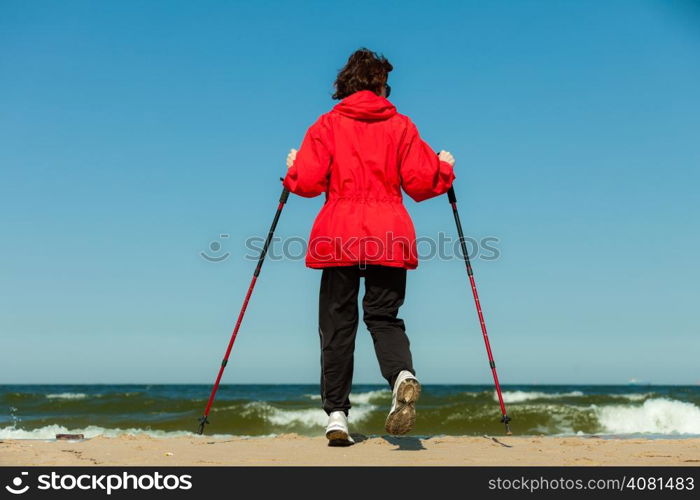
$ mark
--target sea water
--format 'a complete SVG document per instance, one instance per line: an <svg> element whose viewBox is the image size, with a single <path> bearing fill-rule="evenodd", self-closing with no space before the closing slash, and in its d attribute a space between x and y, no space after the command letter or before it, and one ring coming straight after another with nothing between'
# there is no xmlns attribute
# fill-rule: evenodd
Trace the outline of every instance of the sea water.
<svg viewBox="0 0 700 500"><path fill-rule="evenodd" d="M138 434L160 437L194 435L211 389L209 385L0 385L0 438L49 439L60 433L83 433L86 437ZM649 437L700 437L700 386L576 385L519 385L503 387L503 394L514 434L519 435ZM211 412L206 432L210 436L271 436L283 433L295 433L311 436L321 436L328 416L322 411L318 385L221 385ZM502 434L501 412L493 385L426 385L417 404L417 421L412 434L420 436ZM351 394L350 431L372 436L384 434L384 423L391 401L391 393L387 386L355 385Z"/></svg>

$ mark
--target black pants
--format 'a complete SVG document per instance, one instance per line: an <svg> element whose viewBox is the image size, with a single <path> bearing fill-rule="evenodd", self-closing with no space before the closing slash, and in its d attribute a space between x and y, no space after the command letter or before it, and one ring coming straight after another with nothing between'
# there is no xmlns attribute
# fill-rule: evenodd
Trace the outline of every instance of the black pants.
<svg viewBox="0 0 700 500"><path fill-rule="evenodd" d="M397 375L403 370L408 370L415 374L412 364L412 358L403 320L397 317L398 311L404 301L406 281L406 269L371 265L362 269L356 266L324 268L322 272L319 307L319 329L321 349L321 393L323 409L329 414L333 411L343 411L347 414L351 406L349 399L353 375L355 339L358 326L358 296L361 276L365 277L365 293L363 299L363 319L373 339L376 354L382 374L392 388Z"/></svg>

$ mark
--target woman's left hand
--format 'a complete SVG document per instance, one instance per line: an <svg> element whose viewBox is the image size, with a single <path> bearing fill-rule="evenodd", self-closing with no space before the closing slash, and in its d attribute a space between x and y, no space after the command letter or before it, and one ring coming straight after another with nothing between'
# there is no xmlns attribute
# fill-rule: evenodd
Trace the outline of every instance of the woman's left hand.
<svg viewBox="0 0 700 500"><path fill-rule="evenodd" d="M292 148L289 153L287 157L287 168L290 168L293 164L296 158L296 156L298 151L297 150Z"/></svg>

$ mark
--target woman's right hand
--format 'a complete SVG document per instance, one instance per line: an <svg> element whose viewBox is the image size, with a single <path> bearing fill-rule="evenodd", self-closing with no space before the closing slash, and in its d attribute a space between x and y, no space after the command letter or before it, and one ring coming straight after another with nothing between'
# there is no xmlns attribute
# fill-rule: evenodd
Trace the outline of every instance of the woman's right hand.
<svg viewBox="0 0 700 500"><path fill-rule="evenodd" d="M441 150L438 155L440 160L447 162L454 168L455 160L451 153L447 151L443 150Z"/></svg>

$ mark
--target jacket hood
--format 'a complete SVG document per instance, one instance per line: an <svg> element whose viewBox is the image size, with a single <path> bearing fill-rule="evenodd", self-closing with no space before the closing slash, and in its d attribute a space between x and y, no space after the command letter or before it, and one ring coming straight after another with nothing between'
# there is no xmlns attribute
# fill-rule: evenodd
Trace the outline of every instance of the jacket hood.
<svg viewBox="0 0 700 500"><path fill-rule="evenodd" d="M371 121L388 119L397 113L396 107L387 99L376 94L370 90L360 90L346 97L333 107L333 110L343 115L354 119Z"/></svg>

